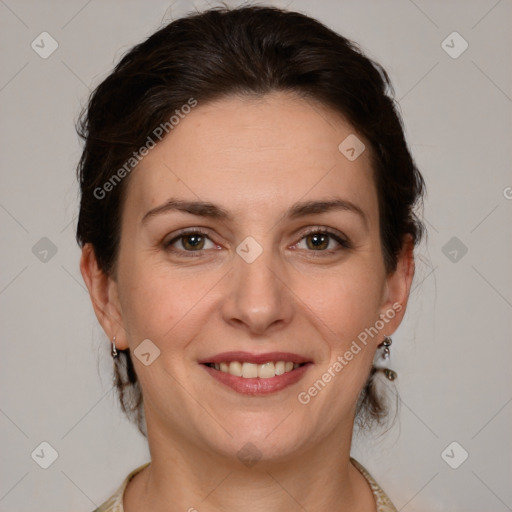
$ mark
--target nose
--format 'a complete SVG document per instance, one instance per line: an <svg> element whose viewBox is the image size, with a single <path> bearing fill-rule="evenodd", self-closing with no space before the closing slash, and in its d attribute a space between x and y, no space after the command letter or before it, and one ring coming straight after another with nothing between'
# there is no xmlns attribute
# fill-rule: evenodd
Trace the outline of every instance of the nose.
<svg viewBox="0 0 512 512"><path fill-rule="evenodd" d="M290 323L293 316L293 294L289 288L284 269L274 260L270 250L265 250L256 260L249 263L237 255L234 261L227 294L222 306L222 314L225 321L238 329L242 328L250 334L257 335L266 335L283 328Z"/></svg>

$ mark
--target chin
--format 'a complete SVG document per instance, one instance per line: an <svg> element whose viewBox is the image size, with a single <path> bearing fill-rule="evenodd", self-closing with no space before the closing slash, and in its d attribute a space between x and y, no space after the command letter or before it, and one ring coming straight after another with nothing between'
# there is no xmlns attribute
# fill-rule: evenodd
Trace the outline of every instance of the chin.
<svg viewBox="0 0 512 512"><path fill-rule="evenodd" d="M288 458L306 449L312 438L312 433L306 428L304 420L296 417L291 421L286 421L287 415L291 418L298 415L281 407L281 409L271 413L260 413L240 414L231 416L231 421L222 424L226 430L212 437L211 429L204 433L211 450L228 459L237 459L249 468L257 462L264 462L275 463Z"/></svg>

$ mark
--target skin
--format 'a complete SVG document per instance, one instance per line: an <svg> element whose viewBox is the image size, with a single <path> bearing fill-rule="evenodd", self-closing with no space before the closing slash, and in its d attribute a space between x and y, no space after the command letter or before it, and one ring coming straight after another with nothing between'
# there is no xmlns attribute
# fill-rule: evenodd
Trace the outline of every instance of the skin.
<svg viewBox="0 0 512 512"><path fill-rule="evenodd" d="M91 246L84 247L80 266L98 319L110 340L115 335L117 348L135 350L142 340L151 339L161 354L149 367L132 357L143 391L152 464L131 480L124 495L125 512L184 510L194 507L201 512L242 509L248 511L305 510L377 510L367 480L348 462L357 398L367 379L377 345L394 332L402 321L414 272L413 245L406 238L395 273L386 275L379 235L378 201L367 149L352 163L337 149L341 141L356 131L344 119L322 105L289 93L277 92L261 97L230 97L196 107L132 170L122 217L120 253L115 275L107 276L98 269ZM197 361L206 357L234 349L257 353L284 351L305 355L314 363L299 382L272 395L250 396L240 394L214 380ZM364 329L371 326L396 303L403 307L306 406L296 398L327 371ZM173 210L142 223L145 213L172 198L193 201L208 201L228 211L232 220L210 218ZM366 219L351 211L333 210L289 220L284 214L297 201L342 199L358 205ZM349 240L351 248L345 248L329 237L319 250L304 233L314 227L329 230ZM253 263L247 263L235 250L248 235L254 238L264 251ZM178 240L166 248L182 228L201 228L208 233L201 251L194 250L190 238ZM236 454L250 441L262 457L251 468L243 464Z"/></svg>

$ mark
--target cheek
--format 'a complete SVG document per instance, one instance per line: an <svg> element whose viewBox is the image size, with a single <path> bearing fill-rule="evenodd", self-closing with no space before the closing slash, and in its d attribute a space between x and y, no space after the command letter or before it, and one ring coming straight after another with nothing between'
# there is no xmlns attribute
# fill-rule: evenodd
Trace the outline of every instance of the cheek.
<svg viewBox="0 0 512 512"><path fill-rule="evenodd" d="M383 280L377 272L373 271L367 266L347 265L347 267L330 274L313 280L302 278L301 289L298 295L324 326L324 330L331 331L331 338L334 333L338 339L338 345L340 339L349 342L367 327L374 324L378 317L382 293Z"/></svg>
<svg viewBox="0 0 512 512"><path fill-rule="evenodd" d="M190 338L199 323L191 320L198 315L208 301L208 296L220 276L209 274L203 274L199 279L194 273L193 269L188 273L179 272L157 263L135 261L131 264L127 264L124 269L131 269L123 274L122 300L123 320L133 344L147 338L151 339L156 345L163 349L167 340L172 339L174 343L179 343L180 338ZM186 330L191 331L187 336Z"/></svg>

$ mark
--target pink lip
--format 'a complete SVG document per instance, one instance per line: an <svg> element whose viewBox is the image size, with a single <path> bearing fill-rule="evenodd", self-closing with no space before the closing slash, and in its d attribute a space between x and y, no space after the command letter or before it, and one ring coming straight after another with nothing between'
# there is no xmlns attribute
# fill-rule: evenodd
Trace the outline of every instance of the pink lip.
<svg viewBox="0 0 512 512"><path fill-rule="evenodd" d="M301 379L312 363L307 363L289 372L269 378L245 378L231 375L215 369L206 365L201 365L211 376L219 382L229 387L238 393L250 395L264 395L277 392L296 383Z"/></svg>
<svg viewBox="0 0 512 512"><path fill-rule="evenodd" d="M234 361L254 363L255 364L262 364L267 362L288 361L299 364L311 362L311 360L298 354L283 352L273 352L258 354L254 354L242 351L233 351L219 354L199 361L200 364L230 362Z"/></svg>

